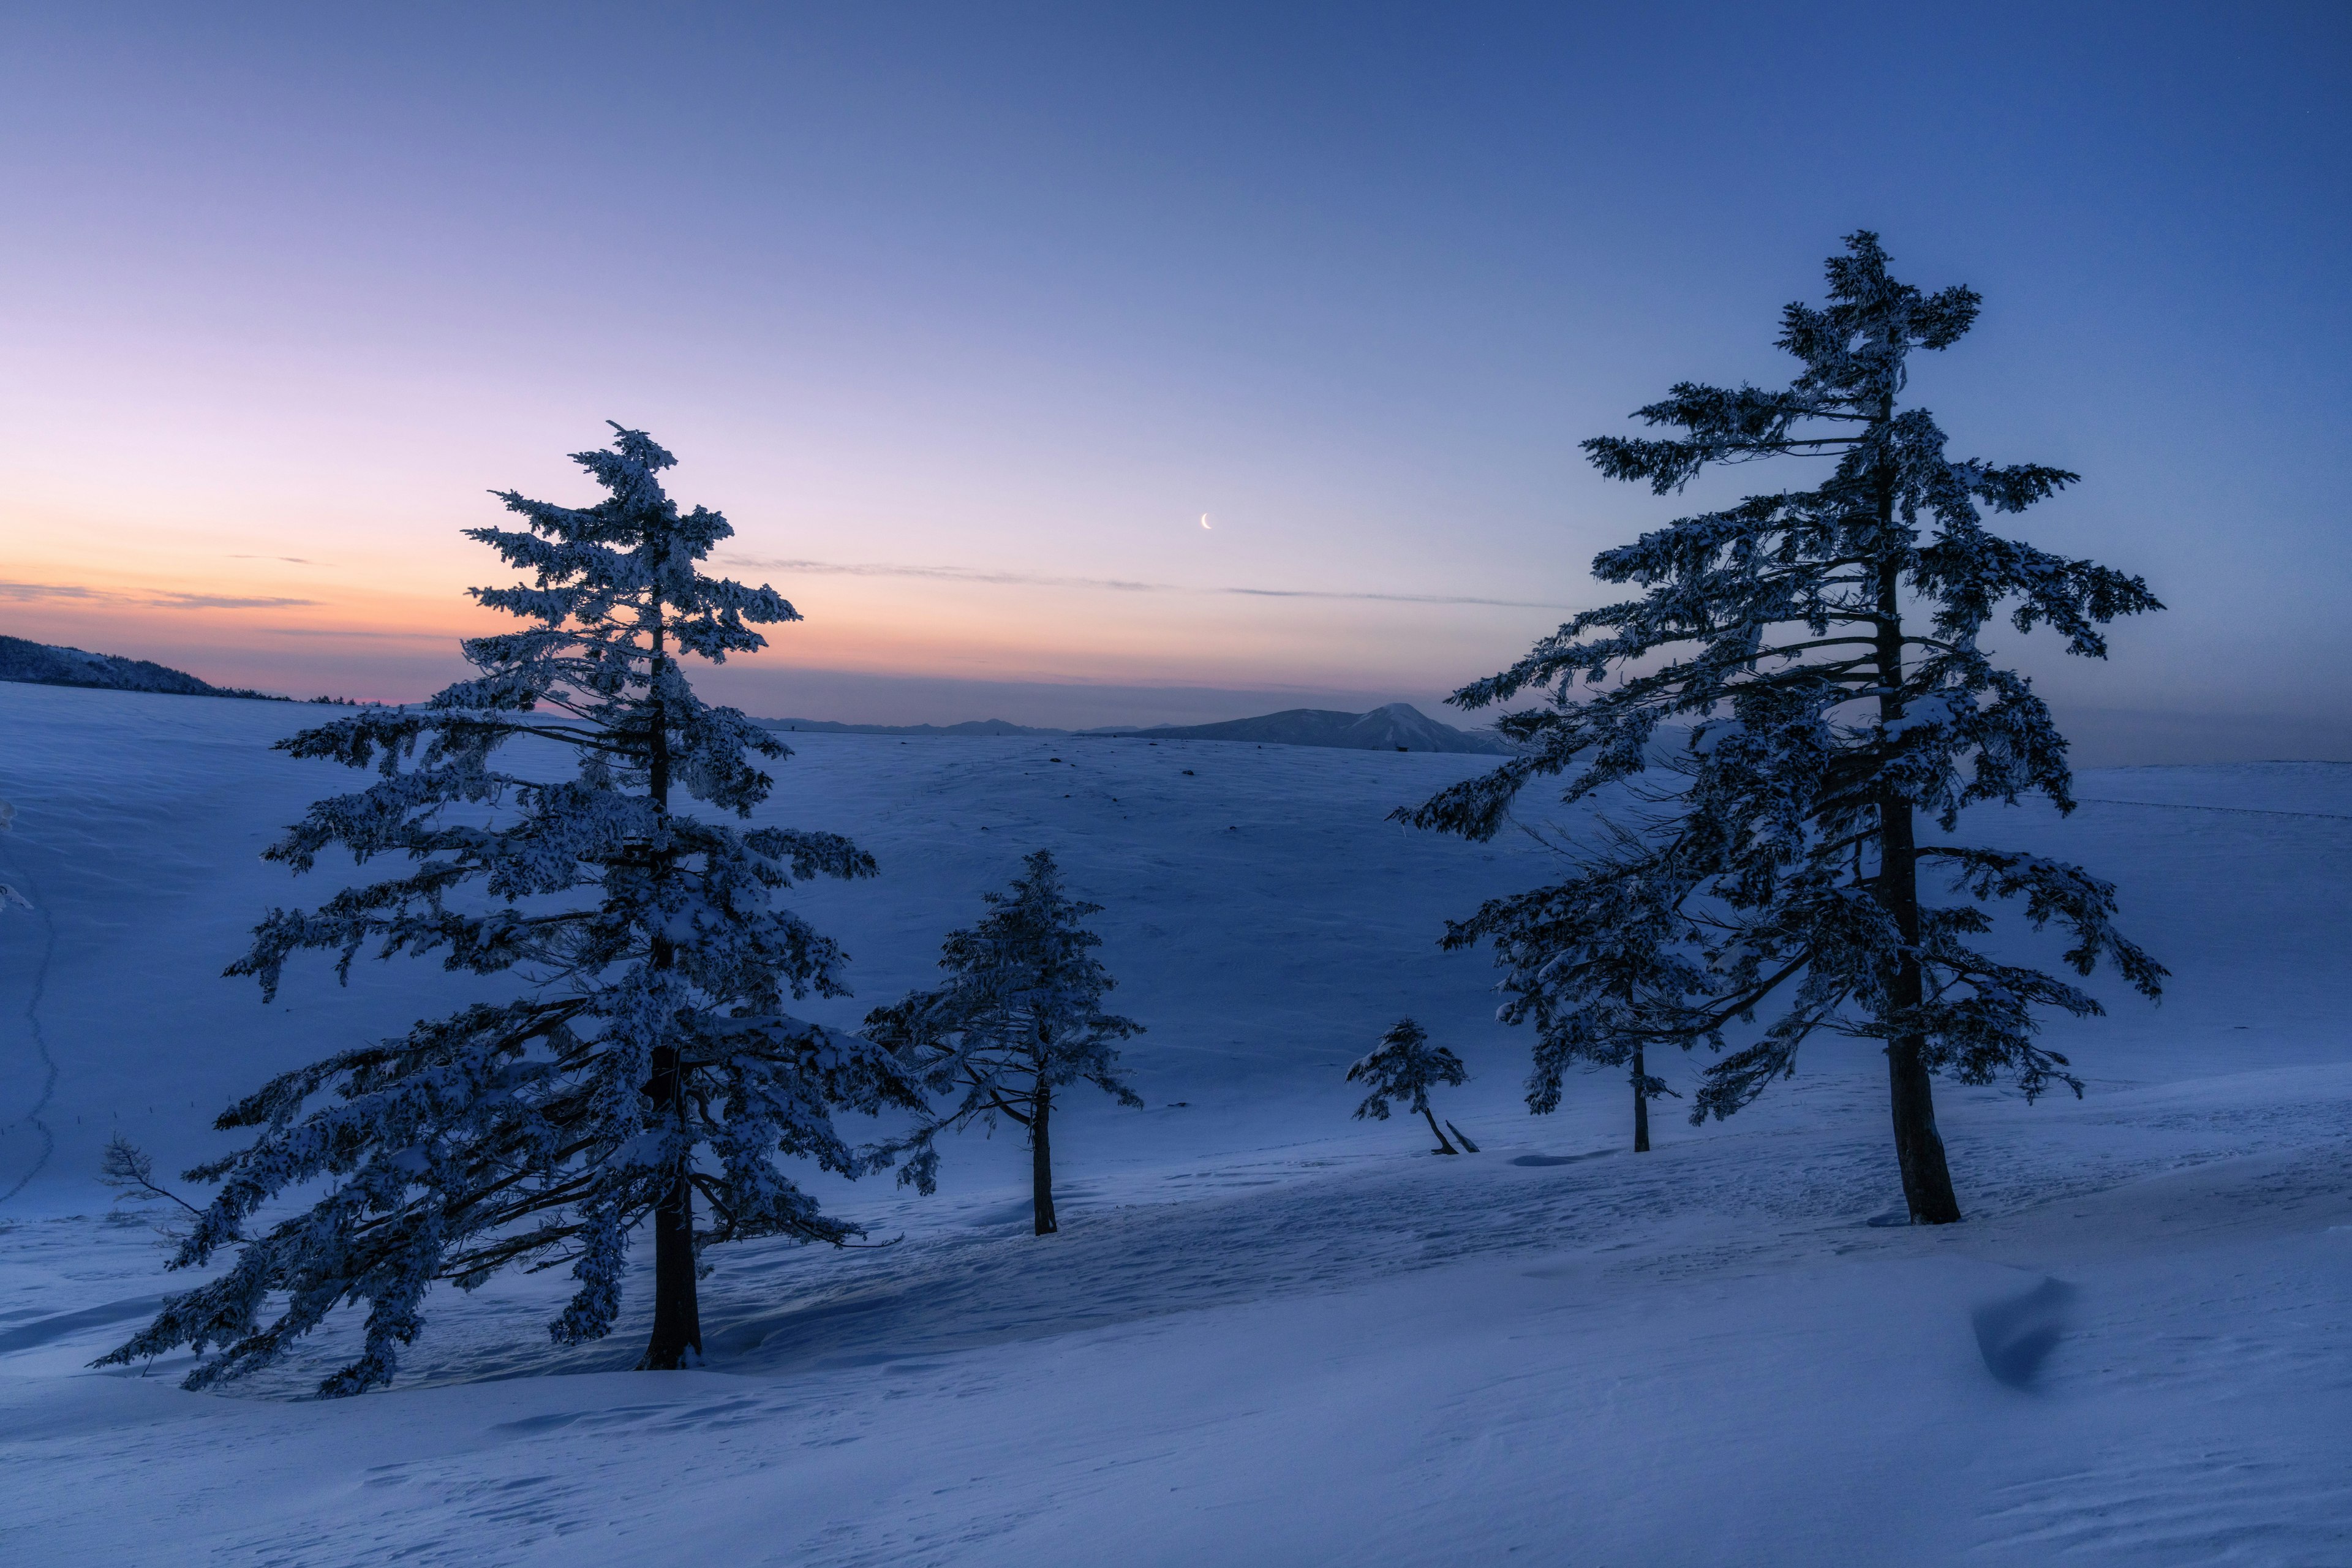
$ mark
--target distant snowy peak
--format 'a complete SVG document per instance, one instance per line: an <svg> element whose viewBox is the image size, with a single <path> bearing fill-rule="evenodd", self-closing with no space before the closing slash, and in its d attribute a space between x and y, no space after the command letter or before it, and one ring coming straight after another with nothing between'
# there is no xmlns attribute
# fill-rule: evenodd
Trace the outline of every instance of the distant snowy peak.
<svg viewBox="0 0 2352 1568"><path fill-rule="evenodd" d="M192 675L156 663L0 636L0 681L176 694L250 698L264 695L241 689L219 689Z"/></svg>
<svg viewBox="0 0 2352 1568"><path fill-rule="evenodd" d="M1371 749L1510 754L1516 748L1490 731L1465 731L1425 715L1411 704L1392 702L1362 716L1337 744Z"/></svg>
<svg viewBox="0 0 2352 1568"><path fill-rule="evenodd" d="M1362 714L1301 708L1253 718L1203 725L1092 731L1140 736L1157 740L1216 740L1369 750L1465 753L1510 754L1514 748L1491 732L1466 731L1430 718L1410 704L1399 701Z"/></svg>

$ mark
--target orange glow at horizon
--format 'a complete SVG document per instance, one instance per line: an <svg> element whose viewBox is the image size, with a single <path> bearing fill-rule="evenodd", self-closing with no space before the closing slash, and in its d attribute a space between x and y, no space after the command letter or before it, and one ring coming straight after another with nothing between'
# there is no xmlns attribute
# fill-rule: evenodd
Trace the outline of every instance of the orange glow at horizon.
<svg viewBox="0 0 2352 1568"><path fill-rule="evenodd" d="M801 670L959 679L1234 687L1322 684L1345 689L1432 685L1431 653L1455 650L1468 671L1557 621L1546 611L1216 595L1215 589L1119 589L761 571L712 562L712 574L773 584L806 618L767 629L769 649L728 663L737 674L783 675ZM0 597L10 634L175 665L217 684L412 701L462 672L457 641L512 625L507 617L472 605L464 589L513 579L486 550L459 537L434 552L337 549L335 564L219 550L153 529L107 530L106 549L36 548L21 552Z"/></svg>
<svg viewBox="0 0 2352 1568"><path fill-rule="evenodd" d="M1412 588L1410 566L1352 560L1326 545L1337 519L1282 524L1234 504L1203 532L1197 511L1076 489L1045 494L1017 521L1003 500L962 494L949 458L933 458L919 476L905 465L835 450L819 465L784 460L745 430L688 431L672 494L727 510L740 531L707 563L711 574L774 585L808 618L771 631L771 649L728 667L772 684L804 671L953 681L1430 692L1495 668L1561 618L1554 610L1317 597L1339 590ZM587 502L594 489L568 458L594 430L569 418L467 429L461 444L381 447L373 430L400 427L396 410L366 424L350 413L272 426L257 414L196 403L111 423L51 428L41 468L24 475L6 520L7 564L0 570L0 631L168 664L220 685L414 701L464 673L458 639L512 625L471 605L465 589L514 581L513 574L462 530L514 521L486 491L485 478L553 500ZM927 564L866 567L877 557Z"/></svg>

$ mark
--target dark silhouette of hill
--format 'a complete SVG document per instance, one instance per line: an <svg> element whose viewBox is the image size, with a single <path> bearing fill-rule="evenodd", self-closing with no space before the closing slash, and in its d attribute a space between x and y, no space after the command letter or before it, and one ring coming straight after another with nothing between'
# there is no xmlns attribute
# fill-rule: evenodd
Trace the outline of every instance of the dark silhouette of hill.
<svg viewBox="0 0 2352 1568"><path fill-rule="evenodd" d="M218 688L185 672L155 663L0 635L0 681L176 694L277 700L286 700L247 689Z"/></svg>
<svg viewBox="0 0 2352 1568"><path fill-rule="evenodd" d="M1204 725L1138 727L1109 726L1080 731L1024 726L1000 720L967 721L948 725L890 725L796 719L761 720L763 725L782 732L857 733L903 736L1048 736L1129 737L1154 740L1211 740L1384 751L1492 754L1510 754L1514 748L1491 732L1467 731L1429 718L1408 703L1392 703L1366 713L1303 709Z"/></svg>
<svg viewBox="0 0 2352 1568"><path fill-rule="evenodd" d="M1466 731L1432 719L1410 704L1400 701L1361 714L1325 710L1296 709L1252 718L1200 725L1088 731L1088 734L1115 734L1158 740L1212 740L1385 751L1508 754L1515 749L1492 733Z"/></svg>

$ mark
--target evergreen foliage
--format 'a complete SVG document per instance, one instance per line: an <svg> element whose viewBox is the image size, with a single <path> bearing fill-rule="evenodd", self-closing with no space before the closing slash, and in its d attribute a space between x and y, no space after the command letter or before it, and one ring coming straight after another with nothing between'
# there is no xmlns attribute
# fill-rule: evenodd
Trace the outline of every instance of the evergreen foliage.
<svg viewBox="0 0 2352 1568"><path fill-rule="evenodd" d="M1068 898L1051 853L1041 849L1030 855L1008 892L983 894L989 911L974 927L951 933L943 943L940 963L952 979L873 1012L866 1020L867 1037L897 1051L933 1092L956 1096L950 1109L927 1115L900 1147L908 1155L899 1180L928 1193L936 1176L939 1134L979 1122L992 1131L1002 1117L1024 1128L1032 1152L1034 1232L1044 1236L1058 1229L1053 1199L1050 1133L1057 1090L1083 1079L1132 1108L1144 1104L1118 1069L1116 1042L1142 1032L1141 1025L1102 1010L1101 1000L1117 983L1092 952L1101 940L1082 923L1101 907Z"/></svg>
<svg viewBox="0 0 2352 1568"><path fill-rule="evenodd" d="M2140 579L1989 532L1983 514L2019 512L2077 479L2056 468L1955 459L1927 411L1899 405L1913 351L1948 349L1970 328L1980 300L1965 287L1927 294L1893 278L1876 236L1858 231L1828 264L1829 304L1787 306L1779 342L1802 366L1786 389L1681 384L1634 417L1682 432L1665 439L1596 437L1582 447L1601 473L1673 494L1708 466L1793 457L1830 460L1826 479L1685 518L1595 558L1594 574L1640 595L1579 615L1515 665L1449 699L1470 710L1542 691L1550 702L1498 721L1524 754L1397 816L1418 826L1488 838L1528 783L1564 775L1568 803L1629 781L1651 810L1584 857L1567 882L1490 903L1448 931L1449 946L1491 940L1506 973L1504 1018L1538 1025L1531 1106L1556 1105L1561 1068L1652 1041L1726 1047L1727 1030L1770 1015L1762 1030L1709 1068L1693 1119L1728 1115L1794 1068L1802 1041L1822 1030L1884 1041L1905 1194L1915 1222L1959 1218L1932 1109L1932 1073L1979 1084L2010 1074L2029 1097L2074 1079L2063 1057L2036 1044L2037 1008L2097 1015L2093 997L2048 973L2000 962L1969 942L1990 929L1985 903L2015 900L2032 926L2063 928L2067 964L2084 976L2104 958L2152 999L2166 971L2113 928L2114 889L2080 868L2023 853L1916 838L1921 816L1949 835L1966 806L2037 793L2072 811L2066 743L2026 679L1996 664L1979 638L2001 608L2021 635L2046 624L2075 656L2105 657L2104 624L2161 606ZM1921 862L1948 874L1958 903L1922 902Z"/></svg>
<svg viewBox="0 0 2352 1568"><path fill-rule="evenodd" d="M1577 856L1577 874L1567 885L1488 903L1471 921L1450 923L1444 945L1457 949L1486 937L1507 973L1501 1021L1538 1026L1527 1103L1538 1115L1559 1108L1566 1072L1576 1065L1625 1069L1633 1096L1634 1152L1650 1151L1649 1107L1657 1096L1681 1096L1646 1068L1649 1045L1687 1040L1684 1008L1708 990L1708 974L1696 957L1696 926L1681 908L1685 889L1648 863L1641 837L1604 821L1598 843Z"/></svg>
<svg viewBox="0 0 2352 1568"><path fill-rule="evenodd" d="M632 1237L650 1218L656 1238L655 1328L644 1366L687 1365L699 1352L695 1255L706 1245L768 1235L839 1243L857 1228L826 1215L779 1166L780 1154L854 1176L873 1163L836 1132L833 1112L920 1102L887 1051L785 1014L786 997L845 995L842 953L780 901L795 879L873 875L872 858L838 836L776 827L740 830L670 809L674 792L744 816L772 788L746 753L778 761L790 754L766 730L696 697L678 662L688 653L713 662L765 646L755 626L800 618L776 592L703 576L696 564L733 531L717 512L681 512L657 478L675 459L643 433L617 427L613 449L575 455L608 494L581 510L499 492L526 527L467 531L533 581L472 594L530 625L463 645L477 671L415 709L365 709L278 742L280 750L375 771L368 788L320 801L266 856L304 873L331 850L412 862L406 874L337 893L314 911L271 910L228 973L256 978L268 999L297 953L327 952L343 977L359 953L437 955L446 969L504 979L506 994L278 1077L218 1118L220 1128L258 1130L247 1146L187 1173L218 1186L170 1263L197 1268L234 1247L236 1260L221 1278L169 1300L152 1323L100 1363L219 1347L186 1380L193 1389L269 1365L340 1304L368 1302L363 1352L320 1387L340 1395L389 1381L437 1280L472 1289L503 1268L568 1268L578 1289L550 1330L560 1343L598 1339L614 1326ZM323 1194L259 1231L247 1226L272 1198L319 1183ZM504 772L496 755L511 742L535 766Z"/></svg>
<svg viewBox="0 0 2352 1568"><path fill-rule="evenodd" d="M1466 1081L1466 1068L1448 1047L1429 1045L1425 1030L1414 1019L1403 1017L1384 1033L1378 1047L1349 1067L1346 1081L1363 1084L1369 1092L1353 1114L1355 1119L1389 1120L1391 1100L1403 1101L1410 1111L1423 1115L1442 1153L1452 1155L1457 1152L1439 1126L1427 1095L1430 1088L1460 1085Z"/></svg>

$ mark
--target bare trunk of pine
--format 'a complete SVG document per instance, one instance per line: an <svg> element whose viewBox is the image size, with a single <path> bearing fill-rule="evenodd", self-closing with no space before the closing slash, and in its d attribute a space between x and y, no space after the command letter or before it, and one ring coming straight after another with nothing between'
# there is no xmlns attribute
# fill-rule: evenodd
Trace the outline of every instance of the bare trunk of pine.
<svg viewBox="0 0 2352 1568"><path fill-rule="evenodd" d="M1948 1224L1962 1219L1934 1111L1931 1076L1925 1059L1926 1036L1915 1031L1898 1035L1887 1043L1892 1119L1906 1204L1914 1224ZM1911 813L1906 802L1887 812L1882 829L1886 902L1907 944L1917 942L1919 922ZM1917 1010L1923 999L1923 980L1916 955L1906 952L1895 976L1891 1000L1897 1010ZM1891 869L1899 863L1905 873L1898 877Z"/></svg>
<svg viewBox="0 0 2352 1568"><path fill-rule="evenodd" d="M1041 1080L1037 1089L1030 1130L1033 1159L1033 1192L1035 1235L1042 1236L1056 1232L1058 1227L1053 1198L1049 1134L1051 1089Z"/></svg>
<svg viewBox="0 0 2352 1568"><path fill-rule="evenodd" d="M693 1191L687 1168L683 1164L675 1172L669 1191L655 1212L655 1319L650 1341L639 1366L641 1370L676 1370L694 1364L700 1355L698 1285L693 1244ZM666 1048L656 1052L656 1086L666 1086L670 1102L676 1105L679 1092L677 1051Z"/></svg>
<svg viewBox="0 0 2352 1568"><path fill-rule="evenodd" d="M1948 1224L1962 1219L1935 1117L1925 1034L1912 1028L1890 1037L1885 1048L1889 1066L1891 1110L1899 1167L1909 1214L1913 1224ZM1920 921L1913 809L1909 801L1890 791L1880 795L1878 897L1894 920L1906 946L1891 984L1891 1005L1897 1014L1916 1018L1924 998L1923 977L1916 952ZM1903 647L1897 566L1890 560L1879 565L1876 659L1882 719L1892 723L1902 715ZM1891 532L1893 521L1892 476L1882 469L1878 509L1883 528Z"/></svg>
<svg viewBox="0 0 2352 1568"><path fill-rule="evenodd" d="M1645 1079L1644 1058L1643 1048L1638 1045L1634 1047L1632 1061L1632 1077L1634 1098L1634 1138L1633 1148L1636 1152L1647 1152L1651 1149Z"/></svg>
<svg viewBox="0 0 2352 1568"><path fill-rule="evenodd" d="M1449 1155L1459 1152L1447 1139L1441 1130L1431 1108L1425 1102L1421 1108L1439 1147L1435 1152Z"/></svg>
<svg viewBox="0 0 2352 1568"><path fill-rule="evenodd" d="M693 1194L690 1177L691 1144L682 1138L683 1151L667 1193L655 1211L655 1319L651 1337L639 1366L641 1370L677 1370L699 1359L698 1290L693 1245ZM666 817L671 774L666 721L657 693L667 658L661 600L656 593L651 606L649 686L655 694L649 705L648 785L657 817ZM646 1088L659 1118L673 1120L683 1133L688 1109L680 1053L672 1047L657 1047L653 1054L653 1077ZM658 971L674 965L675 950L665 938L653 938L651 961ZM667 870L669 848L665 841L648 847L657 876Z"/></svg>

